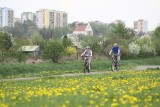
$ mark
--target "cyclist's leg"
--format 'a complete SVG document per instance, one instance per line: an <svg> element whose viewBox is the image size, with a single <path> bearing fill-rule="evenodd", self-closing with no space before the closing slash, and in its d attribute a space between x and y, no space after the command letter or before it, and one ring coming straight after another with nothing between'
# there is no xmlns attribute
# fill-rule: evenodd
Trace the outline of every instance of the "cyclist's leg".
<svg viewBox="0 0 160 107"><path fill-rule="evenodd" d="M89 66L88 64L89 67L89 71L91 68L91 57L89 57L88 62Z"/></svg>
<svg viewBox="0 0 160 107"><path fill-rule="evenodd" d="M119 61L120 63L120 55L118 55L117 58L117 62L118 66L120 66Z"/></svg>

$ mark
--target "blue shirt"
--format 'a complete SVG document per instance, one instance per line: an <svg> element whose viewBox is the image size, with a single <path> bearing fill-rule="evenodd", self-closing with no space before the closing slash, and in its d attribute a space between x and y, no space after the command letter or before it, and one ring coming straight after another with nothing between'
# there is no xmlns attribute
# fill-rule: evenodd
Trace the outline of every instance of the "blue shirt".
<svg viewBox="0 0 160 107"><path fill-rule="evenodd" d="M114 47L112 47L112 50L114 54L118 54L118 50L120 50L120 47L118 46Z"/></svg>

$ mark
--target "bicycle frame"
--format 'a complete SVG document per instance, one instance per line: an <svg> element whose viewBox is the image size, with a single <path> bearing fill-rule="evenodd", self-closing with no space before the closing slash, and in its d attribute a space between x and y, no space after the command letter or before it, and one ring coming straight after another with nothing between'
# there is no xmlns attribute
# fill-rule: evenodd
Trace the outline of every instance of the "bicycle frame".
<svg viewBox="0 0 160 107"><path fill-rule="evenodd" d="M90 72L89 67L89 57L85 56L84 59L84 72L85 74L87 70L88 74Z"/></svg>
<svg viewBox="0 0 160 107"><path fill-rule="evenodd" d="M112 59L111 70L113 71L117 70L118 72L119 70L118 57L118 55L112 55Z"/></svg>

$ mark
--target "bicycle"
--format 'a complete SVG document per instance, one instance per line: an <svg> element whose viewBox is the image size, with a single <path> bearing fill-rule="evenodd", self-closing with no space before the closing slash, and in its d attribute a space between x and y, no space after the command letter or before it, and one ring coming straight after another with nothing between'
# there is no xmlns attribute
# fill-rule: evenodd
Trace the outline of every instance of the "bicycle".
<svg viewBox="0 0 160 107"><path fill-rule="evenodd" d="M120 55L116 54L114 55L112 55L112 60L111 69L114 73L115 70L119 71L119 67L118 56Z"/></svg>
<svg viewBox="0 0 160 107"><path fill-rule="evenodd" d="M89 64L89 57L88 56L84 56L84 73L88 72L89 73L90 73Z"/></svg>

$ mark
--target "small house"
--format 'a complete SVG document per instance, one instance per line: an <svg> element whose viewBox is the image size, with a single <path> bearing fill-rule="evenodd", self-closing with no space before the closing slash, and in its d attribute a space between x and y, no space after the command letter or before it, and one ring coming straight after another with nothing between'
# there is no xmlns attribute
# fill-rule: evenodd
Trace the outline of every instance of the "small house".
<svg viewBox="0 0 160 107"><path fill-rule="evenodd" d="M19 48L21 49L18 49L25 53L33 53L34 55L34 56L40 53L40 48L37 44L36 46L23 46Z"/></svg>
<svg viewBox="0 0 160 107"><path fill-rule="evenodd" d="M86 36L87 35L93 35L93 32L91 27L89 23L86 25L78 25L77 23L76 27L73 32L74 35L81 35L81 34Z"/></svg>

